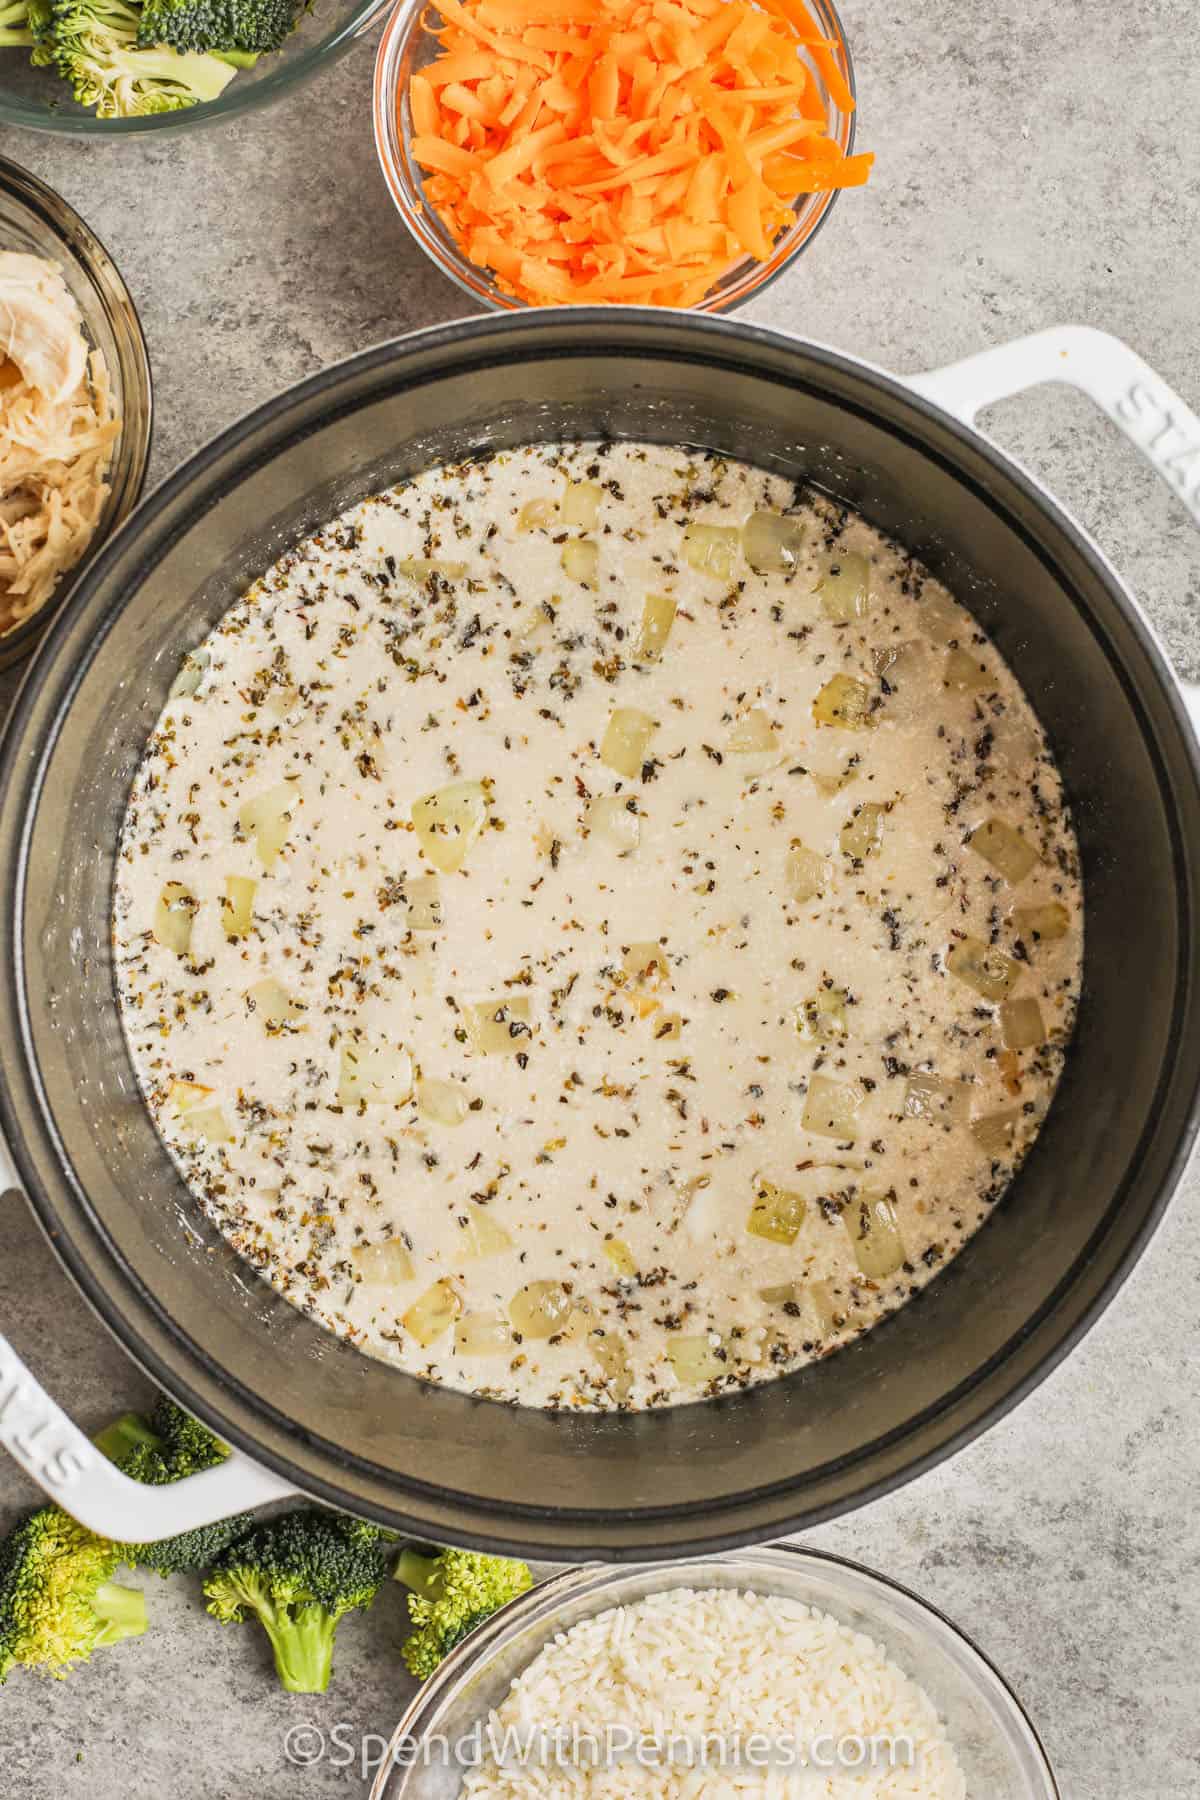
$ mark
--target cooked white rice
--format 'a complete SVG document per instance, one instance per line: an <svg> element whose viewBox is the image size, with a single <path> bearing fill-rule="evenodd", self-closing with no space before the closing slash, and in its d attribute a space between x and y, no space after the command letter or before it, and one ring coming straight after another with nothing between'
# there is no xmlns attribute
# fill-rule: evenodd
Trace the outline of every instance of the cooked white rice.
<svg viewBox="0 0 1200 1800"><path fill-rule="evenodd" d="M796 1601L746 1592L677 1588L591 1617L555 1637L520 1675L481 1733L484 1758L466 1774L462 1794L479 1800L725 1800L757 1795L764 1800L965 1800L965 1778L930 1697L869 1638ZM624 1742L627 1729L639 1747L658 1741L658 1766L633 1749L605 1767L605 1757ZM815 1755L820 1767L801 1766L800 1747ZM866 1760L852 1768L859 1745L866 1745ZM764 1740L751 1750L752 1732ZM784 1767L790 1744L795 1761Z"/></svg>

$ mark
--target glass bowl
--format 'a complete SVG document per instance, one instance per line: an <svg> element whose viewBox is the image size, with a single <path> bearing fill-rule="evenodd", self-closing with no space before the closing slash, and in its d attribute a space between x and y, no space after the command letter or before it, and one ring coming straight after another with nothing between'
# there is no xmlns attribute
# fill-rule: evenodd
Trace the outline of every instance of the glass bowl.
<svg viewBox="0 0 1200 1800"><path fill-rule="evenodd" d="M123 422L109 469L110 492L97 530L82 561L65 574L48 602L15 629L0 635L0 670L28 655L98 547L137 504L145 481L151 441L153 405L151 371L140 321L128 290L106 250L79 215L51 189L6 158L0 156L0 249L27 252L56 261L80 309L87 338L103 353L108 366L114 409Z"/></svg>
<svg viewBox="0 0 1200 1800"><path fill-rule="evenodd" d="M342 55L385 12L390 0L313 0L280 51L262 57L253 69L241 69L217 99L181 110L137 117L100 120L73 100L68 86L52 69L31 67L27 51L11 48L0 51L0 125L98 138L182 131L222 121L266 106L302 85L322 66Z"/></svg>
<svg viewBox="0 0 1200 1800"><path fill-rule="evenodd" d="M623 1568L592 1564L554 1577L506 1607L462 1642L419 1691L397 1727L369 1800L458 1800L463 1772L452 1747L504 1699L512 1681L556 1634L605 1609L677 1586L737 1588L778 1595L818 1608L881 1644L898 1666L929 1693L956 1750L973 1800L1062 1800L1038 1735L1012 1690L984 1655L944 1616L908 1590L863 1566L806 1548L779 1545L694 1561Z"/></svg>
<svg viewBox="0 0 1200 1800"><path fill-rule="evenodd" d="M436 0L401 0L385 27L376 61L374 92L374 132L381 168L398 211L414 239L449 279L481 306L495 310L530 311L530 303L501 291L490 273L467 260L424 195L422 172L411 157L412 119L407 95L409 77L433 58L438 46L425 25L437 17ZM798 197L795 223L780 234L766 263L747 258L735 263L692 311L720 313L734 309L760 293L809 246L831 212L839 190ZM832 0L810 0L810 11L834 47L831 53L852 94L855 90L853 67L842 24ZM809 65L826 107L829 135L847 156L853 151L856 113L842 111L833 101L815 65Z"/></svg>

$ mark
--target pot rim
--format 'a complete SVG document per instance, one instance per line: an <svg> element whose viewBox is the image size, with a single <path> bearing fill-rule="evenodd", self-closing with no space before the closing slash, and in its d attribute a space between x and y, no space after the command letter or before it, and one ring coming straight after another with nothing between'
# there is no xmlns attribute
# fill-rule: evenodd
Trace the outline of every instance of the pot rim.
<svg viewBox="0 0 1200 1800"><path fill-rule="evenodd" d="M571 308L460 320L421 329L358 352L286 389L213 436L151 494L91 560L36 654L0 736L0 816L11 790L22 789L17 853L0 875L0 898L13 955L0 960L0 994L11 1002L13 1049L0 1042L0 1062L13 1061L41 1141L78 1201L78 1221L69 1233L60 1209L38 1181L7 1081L0 1081L0 1129L31 1205L61 1264L107 1328L141 1368L229 1442L306 1493L345 1510L361 1510L398 1529L428 1531L428 1512L435 1509L456 1542L501 1553L566 1560L644 1561L667 1548L657 1532L666 1527L673 1555L688 1556L731 1549L805 1529L882 1497L951 1456L1001 1419L1051 1373L1104 1313L1142 1255L1186 1170L1200 1130L1200 1071L1158 1193L1099 1289L1028 1370L917 1454L905 1457L833 1500L805 1503L805 1484L781 1482L704 1501L620 1513L507 1505L502 1511L490 1502L403 1476L311 1438L261 1397L230 1383L204 1346L179 1334L155 1297L121 1256L70 1170L29 1046L17 927L33 810L42 787L46 745L25 743L36 699L52 678L56 643L85 608L125 548L257 430L272 427L300 403L329 396L325 421L339 415L337 396L348 377L402 369L415 351L449 354L502 330L507 344L566 327L585 353L641 338L653 350L655 329L670 327L708 341L712 352L750 361L760 343L882 389L893 403L944 431L1041 512L1101 581L1137 642L1184 744L1192 781L1200 794L1200 751L1177 678L1133 594L1093 540L1037 479L984 435L876 364L817 343L727 317L641 308ZM1112 1229L1116 1197L1077 1261L1042 1307L979 1369L935 1403L849 1455L821 1467L823 1478L877 1460L956 1410L1000 1371L1077 1285L1081 1272ZM124 602L119 598L93 633L87 653L56 685L55 722L69 710L86 668ZM337 1456L348 1480L373 1491L351 1498L330 1472ZM238 1407L253 1425L226 1416L221 1402ZM172 1366L171 1350L187 1365L186 1382ZM574 1550L557 1540L566 1523ZM771 1517L745 1522L767 1504ZM1150 749L1161 769L1158 745L1147 733ZM738 1398L699 1403L730 1407Z"/></svg>

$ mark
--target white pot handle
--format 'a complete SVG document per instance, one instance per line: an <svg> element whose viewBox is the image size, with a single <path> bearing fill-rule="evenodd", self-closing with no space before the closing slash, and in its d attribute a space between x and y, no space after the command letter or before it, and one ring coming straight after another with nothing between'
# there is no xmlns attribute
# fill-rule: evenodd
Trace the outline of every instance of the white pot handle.
<svg viewBox="0 0 1200 1800"><path fill-rule="evenodd" d="M1090 327L1062 325L1025 337L907 380L913 390L971 426L981 409L1030 387L1058 380L1088 395L1129 438L1200 525L1200 418L1131 348L1115 337ZM1193 721L1200 733L1200 686L1181 684Z"/></svg>
<svg viewBox="0 0 1200 1800"><path fill-rule="evenodd" d="M0 1334L0 1444L56 1503L96 1534L126 1543L153 1542L295 1493L289 1484L235 1451L218 1467L163 1486L146 1486L122 1474L47 1395L5 1338ZM0 1195L17 1187L16 1173L0 1140Z"/></svg>

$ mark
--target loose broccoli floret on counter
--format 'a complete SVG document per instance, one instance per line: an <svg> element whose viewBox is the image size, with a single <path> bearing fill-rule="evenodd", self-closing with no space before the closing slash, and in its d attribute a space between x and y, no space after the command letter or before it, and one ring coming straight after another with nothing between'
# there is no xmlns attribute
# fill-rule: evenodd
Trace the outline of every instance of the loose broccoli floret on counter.
<svg viewBox="0 0 1200 1800"><path fill-rule="evenodd" d="M28 0L0 0L0 48L19 47L32 47L36 41L30 20Z"/></svg>
<svg viewBox="0 0 1200 1800"><path fill-rule="evenodd" d="M523 1562L449 1548L429 1556L408 1548L401 1555L394 1575L412 1590L407 1601L414 1629L402 1648L405 1662L411 1673L421 1679L428 1677L454 1646L495 1611L530 1588L532 1573Z"/></svg>
<svg viewBox="0 0 1200 1800"><path fill-rule="evenodd" d="M54 64L80 104L94 108L98 117L126 117L175 110L216 98L235 75L233 66L215 56L178 52L163 45L148 49L137 47L142 10L121 0L52 0L50 32Z"/></svg>
<svg viewBox="0 0 1200 1800"><path fill-rule="evenodd" d="M142 10L138 41L141 46L165 44L179 51L265 53L279 49L293 30L302 9L301 0L147 0Z"/></svg>
<svg viewBox="0 0 1200 1800"><path fill-rule="evenodd" d="M137 1414L126 1414L96 1438L97 1446L131 1478L148 1485L163 1485L218 1465L228 1456L228 1447L170 1398L160 1394L148 1422ZM233 1544L254 1526L251 1514L242 1514L155 1542L119 1545L121 1559L131 1567L148 1567L163 1576L209 1568Z"/></svg>
<svg viewBox="0 0 1200 1800"><path fill-rule="evenodd" d="M147 1621L143 1594L111 1580L123 1556L120 1547L92 1534L56 1507L42 1507L17 1527L0 1547L0 1683L16 1665L63 1678L94 1651L145 1631Z"/></svg>
<svg viewBox="0 0 1200 1800"><path fill-rule="evenodd" d="M203 1585L209 1612L223 1623L259 1621L270 1639L280 1682L291 1693L321 1693L329 1686L337 1625L345 1613L369 1607L388 1573L392 1550L390 1536L380 1529L339 1514L306 1507L269 1519L226 1553Z"/></svg>

